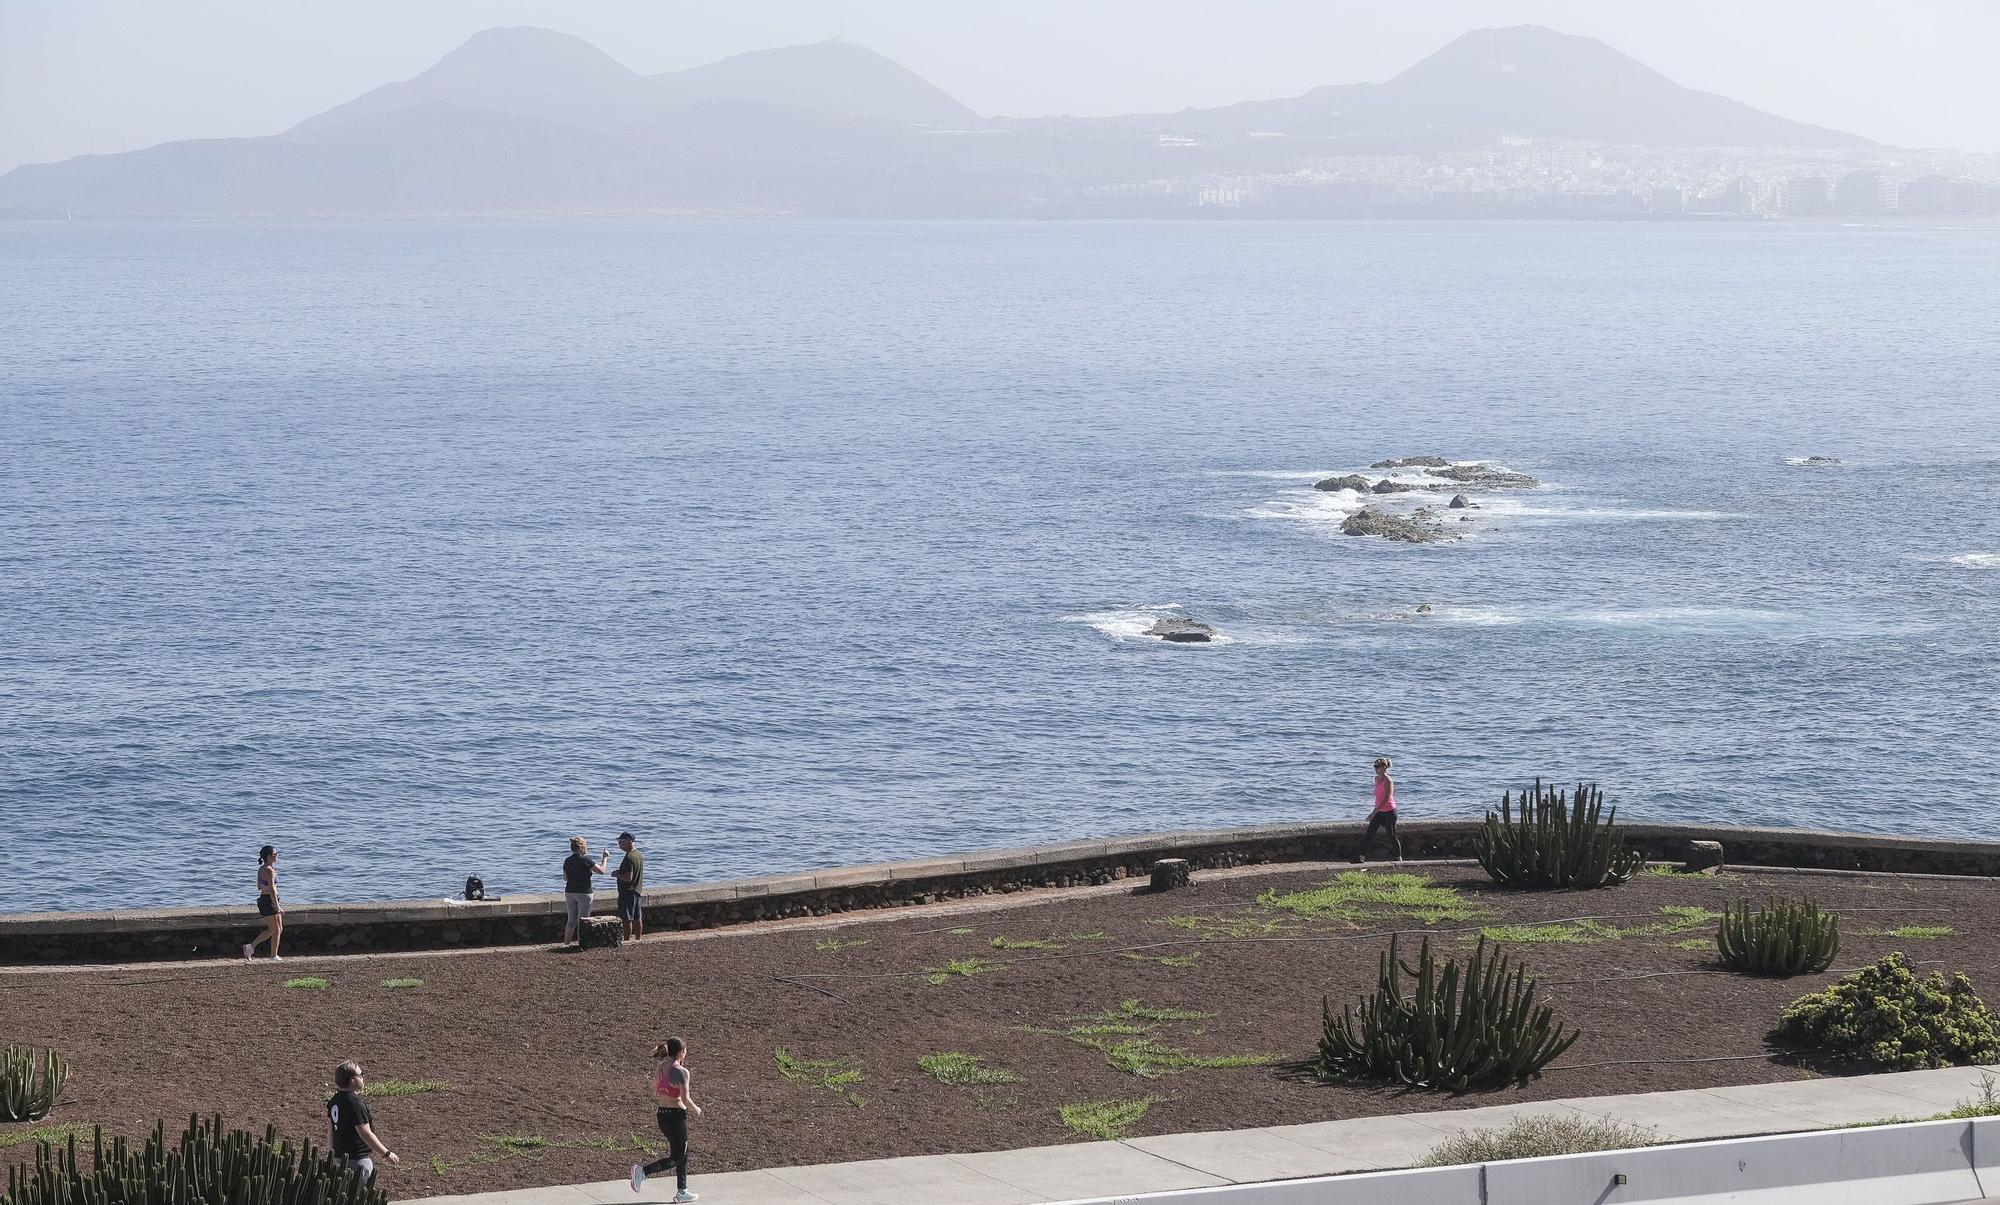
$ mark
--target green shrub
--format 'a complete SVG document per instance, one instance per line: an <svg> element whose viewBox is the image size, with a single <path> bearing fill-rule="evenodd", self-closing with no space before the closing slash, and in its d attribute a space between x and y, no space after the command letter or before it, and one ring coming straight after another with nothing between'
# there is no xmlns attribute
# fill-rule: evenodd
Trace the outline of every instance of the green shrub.
<svg viewBox="0 0 2000 1205"><path fill-rule="evenodd" d="M1580 1117L1544 1115L1521 1118L1500 1129L1461 1133L1434 1147L1417 1166L1435 1167L1592 1152L1630 1149L1654 1145L1660 1141L1656 1135L1618 1122Z"/></svg>
<svg viewBox="0 0 2000 1205"><path fill-rule="evenodd" d="M163 1122L137 1150L122 1137L106 1142L100 1130L84 1155L73 1135L63 1147L39 1146L32 1168L10 1168L5 1201L10 1205L280 1205L387 1205L387 1193L363 1183L357 1172L334 1166L312 1144L281 1141L274 1126L258 1137L241 1130L224 1131L220 1116L206 1121L191 1117L178 1142L170 1147Z"/></svg>
<svg viewBox="0 0 2000 1205"><path fill-rule="evenodd" d="M1746 900L1729 909L1721 918L1716 937L1717 950L1726 966L1746 972L1783 976L1821 972L1830 967L1841 946L1838 922L1836 915L1822 911L1809 901L1770 904L1754 911Z"/></svg>
<svg viewBox="0 0 2000 1205"><path fill-rule="evenodd" d="M1778 1031L1780 1036L1897 1071L1991 1063L2000 1060L2000 1026L1963 973L1947 979L1939 972L1919 981L1900 951L1840 980L1826 990L1801 997L1784 1010Z"/></svg>
<svg viewBox="0 0 2000 1205"><path fill-rule="evenodd" d="M1381 957L1377 989L1372 997L1335 1015L1323 997L1323 1033L1319 1046L1318 1069L1328 1079L1389 1082L1454 1091L1525 1083L1575 1043L1578 1032L1563 1033L1549 1006L1536 1004L1536 987L1524 968L1512 968L1508 958L1481 938L1466 967L1447 959L1440 968L1425 938L1416 968L1402 962L1395 937ZM1414 994L1404 994L1404 976L1414 977Z"/></svg>
<svg viewBox="0 0 2000 1205"><path fill-rule="evenodd" d="M67 1062L53 1049L10 1044L0 1054L0 1122L32 1121L45 1117L56 1104L66 1083L68 1072Z"/></svg>
<svg viewBox="0 0 2000 1205"><path fill-rule="evenodd" d="M1602 813L1602 792L1592 784L1578 784L1573 799L1565 792L1544 788L1539 778L1531 791L1523 790L1517 819L1511 793L1504 793L1500 812L1489 812L1475 836L1475 852L1482 867L1497 883L1529 889L1583 889L1623 883L1644 865L1641 854L1624 846L1622 829L1615 824L1616 809Z"/></svg>

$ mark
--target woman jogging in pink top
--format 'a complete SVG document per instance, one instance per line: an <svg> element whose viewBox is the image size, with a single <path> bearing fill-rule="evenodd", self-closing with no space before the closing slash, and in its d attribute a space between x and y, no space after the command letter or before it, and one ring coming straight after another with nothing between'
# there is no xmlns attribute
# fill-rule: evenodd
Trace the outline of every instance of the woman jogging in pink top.
<svg viewBox="0 0 2000 1205"><path fill-rule="evenodd" d="M1389 772L1391 760L1378 756L1373 765L1375 774L1374 791L1374 809L1369 819L1360 851L1354 860L1358 863L1365 862L1373 846L1378 830L1386 830L1395 861L1403 861L1402 853L1396 827L1397 809L1394 793L1394 784Z"/></svg>

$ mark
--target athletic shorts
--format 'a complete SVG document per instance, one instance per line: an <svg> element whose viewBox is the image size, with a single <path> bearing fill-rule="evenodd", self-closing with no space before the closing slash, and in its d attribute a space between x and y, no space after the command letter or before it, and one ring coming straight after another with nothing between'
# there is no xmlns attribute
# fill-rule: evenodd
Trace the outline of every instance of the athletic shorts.
<svg viewBox="0 0 2000 1205"><path fill-rule="evenodd" d="M641 918L643 907L643 900L641 892L621 890L618 892L617 905L617 914L621 920L631 922Z"/></svg>
<svg viewBox="0 0 2000 1205"><path fill-rule="evenodd" d="M258 896L257 907L260 916L269 917L279 915L281 911L276 900L268 894Z"/></svg>

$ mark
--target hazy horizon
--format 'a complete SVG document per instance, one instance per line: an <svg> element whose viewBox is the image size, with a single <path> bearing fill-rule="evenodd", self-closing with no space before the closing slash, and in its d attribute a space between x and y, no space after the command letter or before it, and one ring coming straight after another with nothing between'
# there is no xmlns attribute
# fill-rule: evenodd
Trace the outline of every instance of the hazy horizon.
<svg viewBox="0 0 2000 1205"><path fill-rule="evenodd" d="M1321 85L1384 80L1470 29L1529 23L1600 39L1686 86L1713 92L1784 117L1900 146L2000 151L2000 77L1986 68L2000 43L2000 6L1939 2L1913 5L1772 3L1745 12L1714 2L1672 8L1565 0L1449 0L1412 12L1385 13L1357 3L1265 3L1224 16L1187 3L1102 3L1075 11L1044 2L960 5L945 11L903 0L830 6L771 0L719 10L616 2L580 9L539 0L394 6L370 0L312 16L228 0L162 9L117 0L52 7L0 0L0 173L25 163L136 149L176 139L269 135L386 82L416 75L481 28L534 24L577 35L639 72L683 69L750 50L843 37L892 58L985 116L1162 112L1295 95Z"/></svg>

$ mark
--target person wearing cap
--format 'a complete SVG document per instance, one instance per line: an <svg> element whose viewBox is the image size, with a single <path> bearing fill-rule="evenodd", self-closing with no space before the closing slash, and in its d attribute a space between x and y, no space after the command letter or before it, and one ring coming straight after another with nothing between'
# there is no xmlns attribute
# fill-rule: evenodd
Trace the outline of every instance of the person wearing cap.
<svg viewBox="0 0 2000 1205"><path fill-rule="evenodd" d="M619 917L623 923L625 940L632 941L640 939L644 932L643 898L644 854L637 848L634 835L629 830L618 834L617 844L624 856L614 875L618 896L617 909Z"/></svg>

